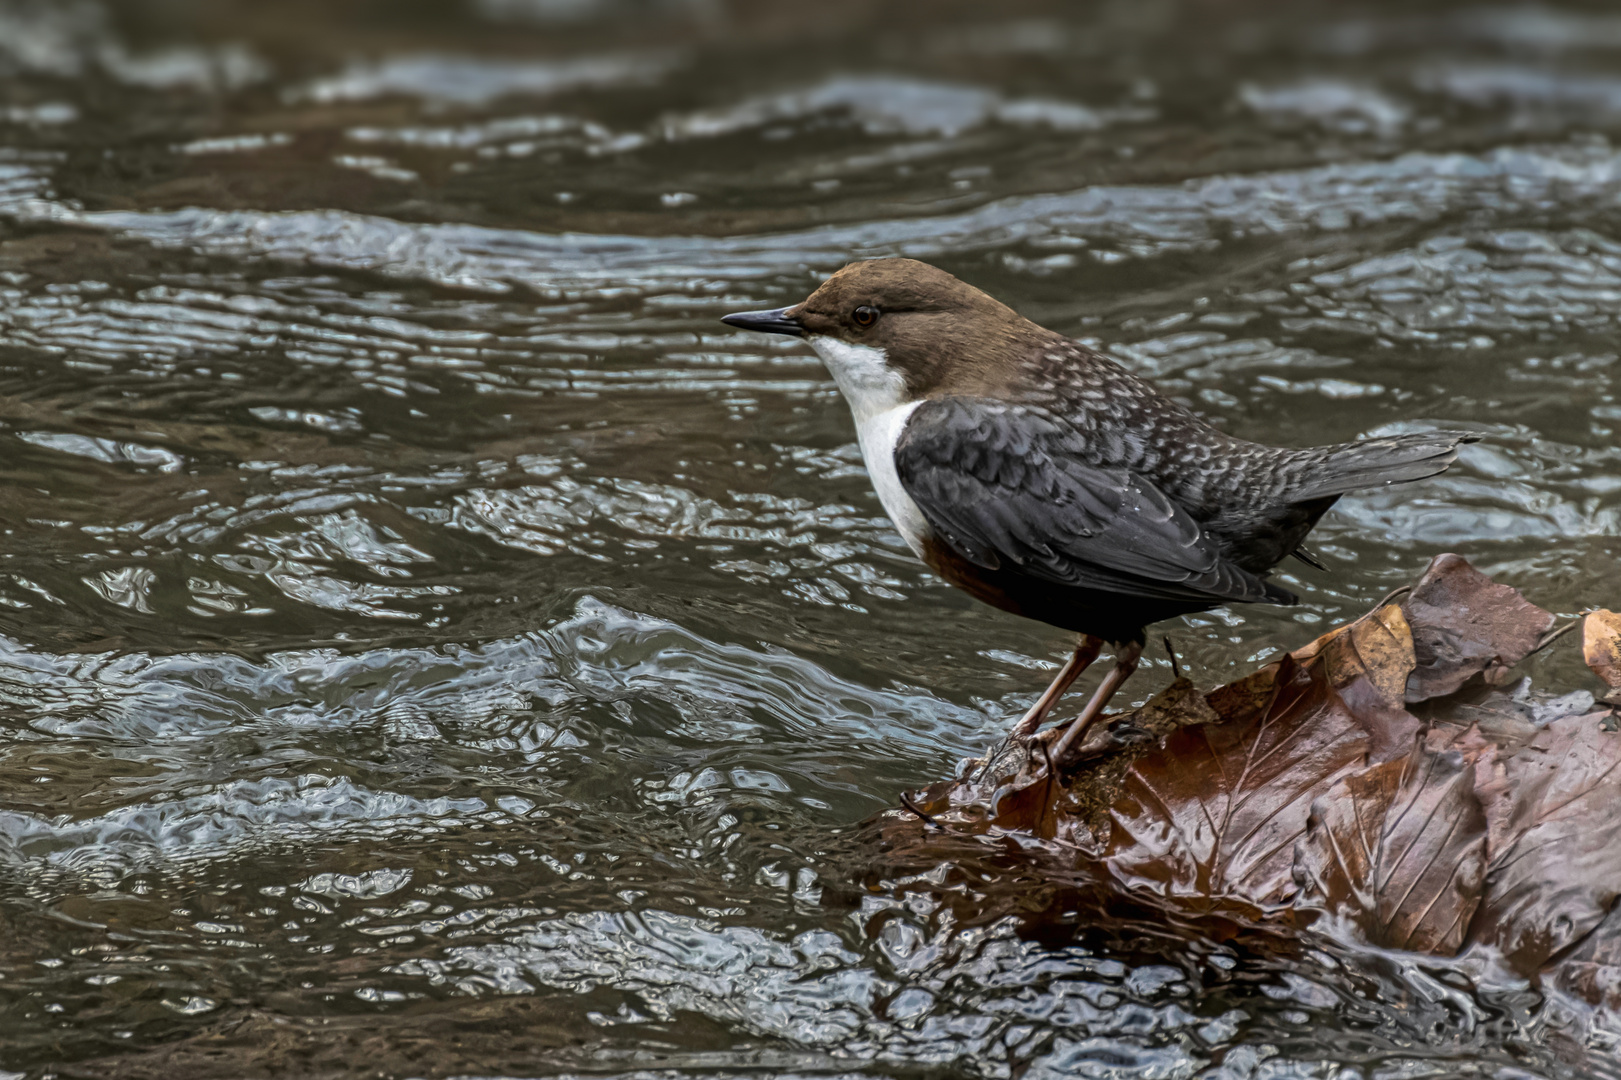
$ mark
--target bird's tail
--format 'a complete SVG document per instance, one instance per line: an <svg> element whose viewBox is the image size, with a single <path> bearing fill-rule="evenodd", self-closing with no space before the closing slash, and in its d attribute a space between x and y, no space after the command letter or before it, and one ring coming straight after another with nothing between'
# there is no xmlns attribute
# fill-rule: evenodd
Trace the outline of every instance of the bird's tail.
<svg viewBox="0 0 1621 1080"><path fill-rule="evenodd" d="M1480 441L1479 434L1454 431L1437 431L1387 436L1317 449L1289 486L1288 497L1292 502L1339 496L1351 491L1423 479L1443 472L1455 461L1461 444Z"/></svg>

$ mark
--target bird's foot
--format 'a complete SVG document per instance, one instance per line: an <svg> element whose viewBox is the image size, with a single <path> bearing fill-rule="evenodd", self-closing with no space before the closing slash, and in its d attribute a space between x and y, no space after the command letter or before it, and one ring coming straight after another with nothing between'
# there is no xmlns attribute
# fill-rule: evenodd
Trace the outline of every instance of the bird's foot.
<svg viewBox="0 0 1621 1080"><path fill-rule="evenodd" d="M1109 701L1136 669L1142 653L1142 641L1128 643L1118 651L1115 663L1081 713L1071 724L1052 749L1051 758L1061 765L1070 747L1079 747L1092 724L1101 716Z"/></svg>

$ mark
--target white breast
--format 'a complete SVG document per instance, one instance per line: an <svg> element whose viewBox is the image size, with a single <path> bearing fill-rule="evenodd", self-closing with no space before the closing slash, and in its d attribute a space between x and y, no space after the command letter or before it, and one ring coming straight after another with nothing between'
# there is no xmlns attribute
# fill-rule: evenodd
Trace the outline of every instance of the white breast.
<svg viewBox="0 0 1621 1080"><path fill-rule="evenodd" d="M929 528L921 512L900 483L893 453L906 422L922 401L908 401L903 378L887 365L883 349L856 345L823 336L811 336L808 342L823 360L850 406L855 420L860 448L875 490L884 509L915 554L922 555L922 540Z"/></svg>

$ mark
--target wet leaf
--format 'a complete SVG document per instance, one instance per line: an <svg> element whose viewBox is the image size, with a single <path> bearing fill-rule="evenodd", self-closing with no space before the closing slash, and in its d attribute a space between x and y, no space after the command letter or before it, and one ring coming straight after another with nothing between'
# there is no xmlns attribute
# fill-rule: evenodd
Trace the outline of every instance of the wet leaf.
<svg viewBox="0 0 1621 1080"><path fill-rule="evenodd" d="M1594 930L1565 955L1559 958L1540 974L1545 985L1553 985L1583 998L1592 1004L1605 1006L1612 1009L1621 1008L1621 906L1611 910Z"/></svg>
<svg viewBox="0 0 1621 1080"><path fill-rule="evenodd" d="M1362 696L1386 706L1399 706L1404 700L1405 688L1416 662L1412 633L1405 614L1399 605L1387 604L1359 619L1324 635L1292 654L1302 664L1319 658L1333 687L1341 691L1354 681L1361 681L1372 694Z"/></svg>
<svg viewBox="0 0 1621 1080"><path fill-rule="evenodd" d="M1417 664L1406 686L1406 701L1415 702L1454 693L1478 674L1493 683L1537 647L1554 622L1554 615L1529 602L1515 589L1494 582L1456 554L1442 554L1433 560L1402 604L1411 628Z"/></svg>
<svg viewBox="0 0 1621 1080"><path fill-rule="evenodd" d="M1602 721L1611 714L1607 711L1553 721L1518 750L1482 761L1490 766L1490 779L1477 778L1476 787L1490 818L1489 859L1484 899L1468 935L1472 944L1496 946L1519 971L1531 973L1598 926L1621 894L1621 845L1614 840L1621 827L1621 733L1603 730Z"/></svg>
<svg viewBox="0 0 1621 1080"><path fill-rule="evenodd" d="M1609 610L1599 609L1587 614L1583 621L1583 652L1586 663L1606 684L1612 691L1621 691L1621 616Z"/></svg>
<svg viewBox="0 0 1621 1080"><path fill-rule="evenodd" d="M1462 752L1422 749L1339 780L1314 804L1307 836L1295 855L1302 891L1299 903L1349 918L1371 944L1448 955L1456 953L1479 902L1486 858L1486 818L1474 792L1472 763Z"/></svg>
<svg viewBox="0 0 1621 1080"><path fill-rule="evenodd" d="M1291 870L1294 846L1303 835L1314 798L1336 780L1365 763L1369 736L1318 667L1302 668L1290 657L1276 674L1278 690L1267 709L1247 721L1197 725L1172 732L1155 750L1134 760L1110 812L1114 827L1105 859L1112 872L1126 884L1181 898L1238 898L1262 906L1284 901L1295 892Z"/></svg>
<svg viewBox="0 0 1621 1080"><path fill-rule="evenodd" d="M1492 683L1544 641L1554 617L1453 556L1435 559L1404 604L1388 604L1243 677L1203 694L1181 679L1141 708L1110 718L1068 762L1052 762L1044 750L1059 731L1013 744L953 781L920 792L900 825L919 841L906 849L921 860L934 844L970 836L1000 845L991 850L1010 868L1025 860L1034 879L1064 878L1069 896L1114 890L1186 924L1289 925L1294 911L1329 913L1378 946L1450 955L1467 946L1494 949L1527 977L1542 971L1582 994L1621 1001L1621 916L1604 922L1621 897L1621 769L1616 709L1594 710L1590 691L1493 690ZM1621 680L1621 619L1602 611L1587 620L1586 654L1601 678ZM1423 700L1422 720L1405 706Z"/></svg>
<svg viewBox="0 0 1621 1080"><path fill-rule="evenodd" d="M1373 737L1369 752L1373 761L1385 761L1409 752L1421 723L1404 709L1405 688L1416 665L1414 641L1405 615L1400 606L1388 603L1354 622L1323 636L1294 654L1297 660L1322 664L1326 678Z"/></svg>

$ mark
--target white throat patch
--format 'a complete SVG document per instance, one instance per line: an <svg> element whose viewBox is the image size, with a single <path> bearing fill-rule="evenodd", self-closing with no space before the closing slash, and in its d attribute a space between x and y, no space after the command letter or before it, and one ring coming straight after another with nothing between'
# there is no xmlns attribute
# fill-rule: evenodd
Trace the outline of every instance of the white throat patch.
<svg viewBox="0 0 1621 1080"><path fill-rule="evenodd" d="M852 344L818 334L807 339L828 369L850 407L856 423L860 448L875 490L885 510L912 551L922 556L922 541L929 527L921 512L900 483L893 453L906 422L922 401L907 402L904 378L888 366L884 349Z"/></svg>
<svg viewBox="0 0 1621 1080"><path fill-rule="evenodd" d="M859 426L866 419L899 406L905 395L904 380L900 374L889 367L885 351L879 348L848 343L829 336L815 335L807 338L808 342L823 361L850 406Z"/></svg>

